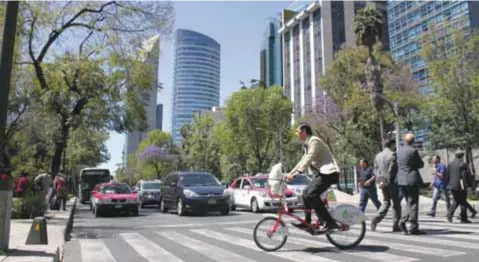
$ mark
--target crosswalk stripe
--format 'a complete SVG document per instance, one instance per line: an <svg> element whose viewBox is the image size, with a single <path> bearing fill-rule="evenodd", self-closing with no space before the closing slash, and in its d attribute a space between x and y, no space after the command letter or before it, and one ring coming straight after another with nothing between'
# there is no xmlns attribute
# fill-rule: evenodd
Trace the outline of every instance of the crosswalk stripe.
<svg viewBox="0 0 479 262"><path fill-rule="evenodd" d="M401 256L393 254L373 252L363 251L360 252L344 250L342 253L346 253L350 255L367 259L380 261L399 262L408 262L417 261L418 259L410 257ZM290 235L288 238L288 242L298 245L318 246L322 248L329 247L333 246L331 244L320 241L316 241L308 239L295 237ZM253 233L253 231L245 228L227 228L227 230L240 233L251 234ZM378 245L383 245L382 241L380 244L376 243L374 244ZM297 231L296 228L292 230ZM362 243L366 241L363 239ZM305 233L302 232L298 230L298 232Z"/></svg>
<svg viewBox="0 0 479 262"><path fill-rule="evenodd" d="M253 250L259 250L252 239L249 240L242 238L205 229L198 229L194 230L191 230L191 232L214 239L228 243L234 245ZM297 251L289 251L283 250L277 253L273 252L267 253L270 255L299 262L330 262L337 261L332 259L326 258L319 256Z"/></svg>
<svg viewBox="0 0 479 262"><path fill-rule="evenodd" d="M457 251L440 249L436 248L422 247L418 250L417 245L411 245L394 242L387 242L391 245L388 248L402 251L407 250L410 252L422 254L426 255L430 255L442 257L448 257L462 255L466 253ZM367 239L368 231L365 238L361 241L360 245L373 245L380 246L385 244L384 241L373 240ZM302 231L292 227L289 231L301 236L311 237L310 235ZM247 229L243 230L243 228L228 228L227 230L237 231L235 232L243 231L247 233ZM350 241L355 240L351 238L353 237L341 236L341 238L346 238L346 239L350 238L349 242ZM359 234L359 230L357 229L355 230L351 230L351 232L356 231L357 234ZM390 259L386 260L390 262ZM356 255L355 253L351 255ZM252 233L252 231L248 233Z"/></svg>
<svg viewBox="0 0 479 262"><path fill-rule="evenodd" d="M376 237L403 241L414 242L425 244L439 245L444 246L448 246L448 250L450 250L450 247L457 247L462 248L475 249L479 248L479 244L475 243L466 242L460 241L454 241L441 238L441 235L427 236L411 235L405 236L401 234L394 234L392 233L388 234L376 232L368 231L366 236L371 236ZM391 232L391 227L377 226L377 230L385 231L387 232ZM352 228L351 231L355 231Z"/></svg>
<svg viewBox="0 0 479 262"><path fill-rule="evenodd" d="M446 227L442 226L438 226L419 222L420 228L425 230L429 229L440 230L444 230L445 234L443 235L445 236L449 235L446 232L448 231L452 231L473 234L466 239L479 240L479 235L473 235L475 234L479 234L479 229L473 229L459 228L455 225L454 224L450 224ZM381 224L390 226L392 229L392 221L381 221L380 225ZM368 221L367 220L367 224L369 225L372 223Z"/></svg>
<svg viewBox="0 0 479 262"><path fill-rule="evenodd" d="M86 239L84 240L79 240L81 256L82 262L116 262L116 260L105 244L103 240L95 239ZM97 255L101 253L101 256Z"/></svg>
<svg viewBox="0 0 479 262"><path fill-rule="evenodd" d="M197 240L186 235L175 232L155 232L159 235L170 240L193 250L208 257L213 260L220 262L226 261L237 262L254 262L257 260L252 260L232 252L227 251L218 247L211 245L202 241Z"/></svg>
<svg viewBox="0 0 479 262"><path fill-rule="evenodd" d="M137 251L140 256L151 262L184 262L177 257L146 238L138 233L123 233L119 235L123 240Z"/></svg>
<svg viewBox="0 0 479 262"><path fill-rule="evenodd" d="M193 227L197 228L202 227L212 226L223 225L231 225L246 224L250 224L258 222L260 220L247 220L243 221L230 221L211 223L197 223L181 224L161 225L141 226L137 227L140 228L146 228L144 229L151 228L155 228L153 229L160 228L176 228Z"/></svg>

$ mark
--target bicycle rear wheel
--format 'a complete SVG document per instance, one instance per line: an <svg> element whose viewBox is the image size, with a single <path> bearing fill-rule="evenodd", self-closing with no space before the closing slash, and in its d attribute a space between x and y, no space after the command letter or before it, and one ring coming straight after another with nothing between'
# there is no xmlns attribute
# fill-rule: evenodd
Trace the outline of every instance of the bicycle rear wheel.
<svg viewBox="0 0 479 262"><path fill-rule="evenodd" d="M277 220L277 218L273 217L265 217L257 223L254 229L253 233L253 237L256 244L259 248L265 251L269 252L278 250L284 246L287 240L288 236L283 232L287 231L286 225L283 221L279 220L279 224L276 229L274 233L270 231L272 231ZM265 242L270 241L276 236L280 236L278 237L279 243L275 245L268 246Z"/></svg>
<svg viewBox="0 0 479 262"><path fill-rule="evenodd" d="M362 223L349 226L349 229L344 231L338 230L334 230L326 233L326 236L329 242L335 246L340 249L348 249L356 247L363 239L365 235L366 231L366 222L363 221ZM357 236L351 236L343 235L347 233L357 233Z"/></svg>

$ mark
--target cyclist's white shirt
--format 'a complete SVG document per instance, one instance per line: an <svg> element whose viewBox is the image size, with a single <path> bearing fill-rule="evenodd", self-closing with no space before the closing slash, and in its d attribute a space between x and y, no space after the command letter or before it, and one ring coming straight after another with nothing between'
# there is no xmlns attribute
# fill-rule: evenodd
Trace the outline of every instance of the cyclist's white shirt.
<svg viewBox="0 0 479 262"><path fill-rule="evenodd" d="M282 163L278 163L273 166L268 176L268 184L270 188L271 193L277 195L279 195L283 193L286 187L286 183L282 182L284 174L283 169Z"/></svg>

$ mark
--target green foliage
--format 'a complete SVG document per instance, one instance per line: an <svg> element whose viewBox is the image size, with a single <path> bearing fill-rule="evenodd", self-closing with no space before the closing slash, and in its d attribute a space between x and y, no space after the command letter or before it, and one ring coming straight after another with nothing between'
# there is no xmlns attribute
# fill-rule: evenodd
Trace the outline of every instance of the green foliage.
<svg viewBox="0 0 479 262"><path fill-rule="evenodd" d="M288 142L288 136L289 126L291 119L292 106L290 101L283 94L282 88L278 87L265 88L259 87L251 89L245 89L233 94L227 103L225 114L223 140L223 154L231 156L238 156L242 161L239 162L243 169L255 172L263 172L267 170L275 159L278 160L279 144L280 138L284 142ZM247 156L248 161L240 158Z"/></svg>
<svg viewBox="0 0 479 262"><path fill-rule="evenodd" d="M183 126L183 132L185 136L183 142L184 150L182 152L182 164L191 169L201 171L209 172L221 179L221 167L220 163L221 159L221 144L219 139L221 130L220 128L215 128L214 120L210 116L206 115L204 116L194 116L192 124Z"/></svg>
<svg viewBox="0 0 479 262"><path fill-rule="evenodd" d="M24 198L14 198L12 208L12 219L30 219L39 216L43 215L47 209L46 203L44 198L43 198L38 195L31 195Z"/></svg>
<svg viewBox="0 0 479 262"><path fill-rule="evenodd" d="M383 19L382 15L374 7L369 7L359 9L354 19L354 31L357 38L357 44L367 46L371 51L373 46L377 43L382 33L382 29Z"/></svg>
<svg viewBox="0 0 479 262"><path fill-rule="evenodd" d="M333 63L327 72L320 80L321 86L334 106L335 110L326 113L321 112L306 117L313 125L319 136L328 144L340 163L344 165L355 163L358 158L365 157L371 159L381 148L379 137L379 128L377 115L367 92L361 92L361 86L364 80L364 67L369 57L367 48L362 46L355 48L346 48L338 52ZM418 107L424 101L418 90L418 86L411 78L408 68L394 63L390 54L382 50L378 44L373 52L377 62L385 73L381 75L381 80L384 85L384 92L386 99L397 102L401 113L400 118L405 120L410 108ZM394 129L395 118L391 107L385 110L383 116L385 120L385 133L391 133Z"/></svg>

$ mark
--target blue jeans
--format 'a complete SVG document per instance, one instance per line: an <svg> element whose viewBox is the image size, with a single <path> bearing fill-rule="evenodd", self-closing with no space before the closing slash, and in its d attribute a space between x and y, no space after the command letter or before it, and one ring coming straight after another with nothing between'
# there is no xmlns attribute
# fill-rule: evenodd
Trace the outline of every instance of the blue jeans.
<svg viewBox="0 0 479 262"><path fill-rule="evenodd" d="M434 187L433 195L432 200L431 214L435 214L438 200L439 200L441 193L442 193L446 202L447 210L451 209L450 208L450 199L449 190L446 189L448 188L440 188Z"/></svg>
<svg viewBox="0 0 479 262"><path fill-rule="evenodd" d="M360 210L364 213L367 206L368 201L370 198L378 211L382 203L378 200L377 189L375 184L374 184L368 188L360 188L360 201L359 206Z"/></svg>

